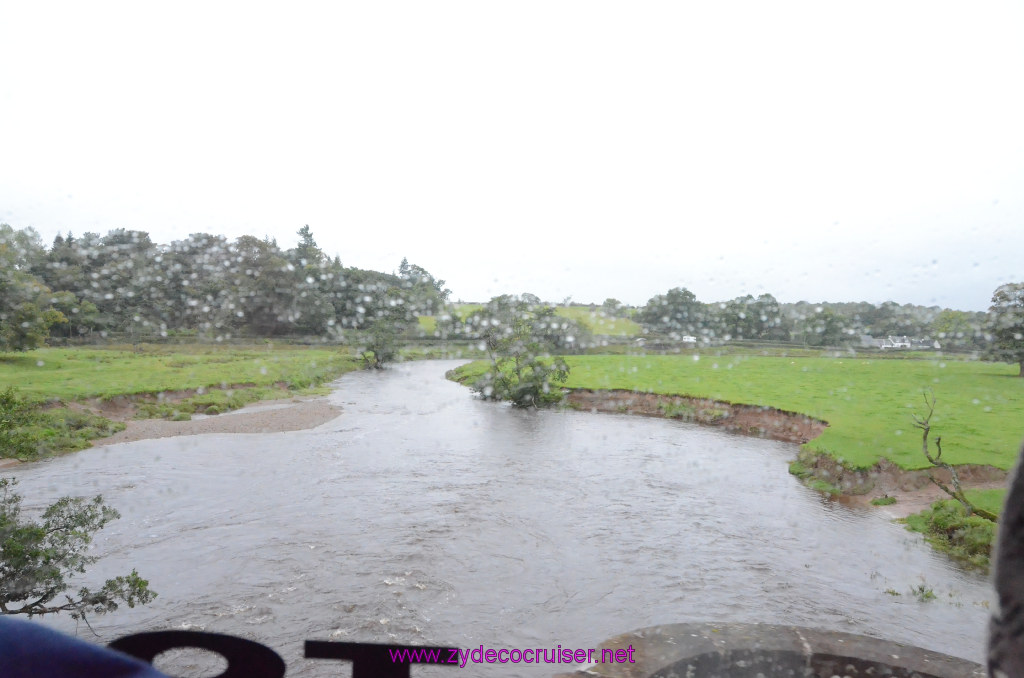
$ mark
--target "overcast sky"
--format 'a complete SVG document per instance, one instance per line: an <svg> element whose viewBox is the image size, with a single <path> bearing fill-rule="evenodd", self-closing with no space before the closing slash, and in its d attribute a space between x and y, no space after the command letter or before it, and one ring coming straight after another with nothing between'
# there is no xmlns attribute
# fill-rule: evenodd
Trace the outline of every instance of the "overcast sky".
<svg viewBox="0 0 1024 678"><path fill-rule="evenodd" d="M37 229L48 244L56 233L141 229L163 244L195 232L276 237L282 247L295 245L295 230L308 223L321 247L347 265L392 272L404 256L447 281L455 299L482 300L503 292L532 292L547 300L601 301L610 296L636 305L674 286L687 286L704 302L769 291L784 301L899 301L983 311L996 285L1024 279L1024 6L1019 2L571 2L507 2L155 3L7 2L0 9L0 222Z"/></svg>

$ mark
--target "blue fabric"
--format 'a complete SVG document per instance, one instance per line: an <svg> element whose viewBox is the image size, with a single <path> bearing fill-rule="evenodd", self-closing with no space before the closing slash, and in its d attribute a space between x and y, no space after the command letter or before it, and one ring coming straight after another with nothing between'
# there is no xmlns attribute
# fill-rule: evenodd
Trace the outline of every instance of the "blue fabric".
<svg viewBox="0 0 1024 678"><path fill-rule="evenodd" d="M89 643L29 621L0 616L0 678L168 678L165 674L156 670L145 662L102 646Z"/></svg>

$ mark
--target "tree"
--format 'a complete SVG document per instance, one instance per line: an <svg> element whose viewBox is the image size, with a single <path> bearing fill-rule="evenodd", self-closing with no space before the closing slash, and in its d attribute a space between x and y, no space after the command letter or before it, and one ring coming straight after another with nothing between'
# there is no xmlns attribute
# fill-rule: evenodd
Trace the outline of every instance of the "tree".
<svg viewBox="0 0 1024 678"><path fill-rule="evenodd" d="M658 295L650 299L637 315L637 319L648 331L661 332L676 335L698 335L707 333L706 321L708 313L704 304L697 300L696 296L685 288L673 288L663 295Z"/></svg>
<svg viewBox="0 0 1024 678"><path fill-rule="evenodd" d="M101 495L91 499L63 497L48 507L41 516L41 523L23 519L21 515L21 496L14 492L15 479L0 478L0 614L43 615L67 611L77 620L89 613L98 614L115 611L122 602L130 607L151 602L157 595L133 568L131 574L108 579L97 592L81 586L75 595L65 595L66 602L49 604L70 587L68 578L85 572L86 568L98 560L97 556L86 555L93 534L111 521L120 517L117 511L105 504Z"/></svg>
<svg viewBox="0 0 1024 678"><path fill-rule="evenodd" d="M408 263L407 258L403 258L399 267L399 276L402 282L403 293L409 306L418 315L433 315L442 310L450 294L450 290L444 287L446 281L436 279L425 269L417 265Z"/></svg>
<svg viewBox="0 0 1024 678"><path fill-rule="evenodd" d="M365 346L362 356L367 368L383 369L386 364L393 361L398 355L398 337L407 330L413 318L402 295L402 291L396 287L391 287L375 297L369 297L372 305L369 315L368 329L365 335Z"/></svg>
<svg viewBox="0 0 1024 678"><path fill-rule="evenodd" d="M974 505L967 497L963 491L957 470L954 466L942 460L941 436L937 436L935 440L936 453L934 456L930 453L928 439L931 428L930 422L933 415L936 400L934 394L924 392L924 399L928 412L924 417L913 415L914 426L922 430L922 450L925 457L932 466L945 469L949 472L953 488L951 489L942 481L936 478L932 472L928 471L928 477L930 481L962 505L968 517L975 514L993 522L997 522L997 515Z"/></svg>
<svg viewBox="0 0 1024 678"><path fill-rule="evenodd" d="M624 309L624 304L617 299L609 297L602 304L602 309L607 317L617 317L621 315Z"/></svg>
<svg viewBox="0 0 1024 678"><path fill-rule="evenodd" d="M980 347L984 341L984 314L945 309L941 311L932 323L930 330L931 335L938 340L943 348L952 347L968 348L973 347Z"/></svg>
<svg viewBox="0 0 1024 678"><path fill-rule="evenodd" d="M285 334L294 329L296 321L301 318L301 307L295 289L296 267L287 260L274 241L247 236L238 237L232 248L237 266L232 284L238 299L235 323L246 327L251 332L260 336L273 336Z"/></svg>
<svg viewBox="0 0 1024 678"><path fill-rule="evenodd" d="M569 374L569 367L561 357L552 357L551 352L569 344L574 325L564 319L554 320L554 308L525 302L522 297L504 295L492 299L486 307L474 313L467 320L467 326L476 328L476 336L482 339L492 362L491 369L473 385L473 390L492 400L510 400L515 407L535 407L556 402L562 399L561 391L553 384L565 383Z"/></svg>
<svg viewBox="0 0 1024 678"><path fill-rule="evenodd" d="M85 336L95 327L98 310L91 302L79 300L72 292L62 291L53 294L50 299L53 310L62 314L66 321L62 323L58 321L55 325L50 327L51 336L57 336L56 326L61 325L60 335L70 338L77 336Z"/></svg>
<svg viewBox="0 0 1024 678"><path fill-rule="evenodd" d="M1024 283L1009 283L1001 286L995 290L989 310L989 326L993 341L993 345L987 357L993 360L1012 363L1018 363L1020 367L1019 376L1024 378Z"/></svg>
<svg viewBox="0 0 1024 678"><path fill-rule="evenodd" d="M0 322L0 350L26 351L35 349L43 346L50 330L51 326L60 323L66 323L67 319L61 312L53 309L40 309L35 303L23 303L10 310Z"/></svg>
<svg viewBox="0 0 1024 678"><path fill-rule="evenodd" d="M849 339L848 329L846 324L848 319L828 307L818 306L813 312L800 319L804 343L811 346L837 346Z"/></svg>
<svg viewBox="0 0 1024 678"><path fill-rule="evenodd" d="M0 224L0 351L28 351L42 346L52 325L67 321L63 314L49 307L51 291L29 270L34 267L45 269L45 254L34 231L15 231L5 224Z"/></svg>
<svg viewBox="0 0 1024 678"><path fill-rule="evenodd" d="M297 263L302 267L307 267L317 268L324 262L325 258L323 251L319 248L313 236L310 228L307 224L298 230L299 242L296 248L293 252Z"/></svg>

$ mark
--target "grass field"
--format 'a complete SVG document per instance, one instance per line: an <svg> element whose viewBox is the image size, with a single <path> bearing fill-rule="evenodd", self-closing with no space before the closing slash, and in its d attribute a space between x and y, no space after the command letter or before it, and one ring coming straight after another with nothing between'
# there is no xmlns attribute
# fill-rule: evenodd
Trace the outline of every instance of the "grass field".
<svg viewBox="0 0 1024 678"><path fill-rule="evenodd" d="M417 316L418 324L418 328L425 336L433 336L437 326L437 320L435 316Z"/></svg>
<svg viewBox="0 0 1024 678"><path fill-rule="evenodd" d="M578 306L556 306L556 315L577 321L596 335L631 337L641 334L641 326L629 319L607 316L599 309L592 311L588 307ZM436 316L418 316L418 329L428 336L432 336L436 328ZM473 312L482 308L483 304L455 304L452 312L458 317L464 319Z"/></svg>
<svg viewBox="0 0 1024 678"><path fill-rule="evenodd" d="M965 490L965 494L968 499L974 506L988 511L997 515L1001 514L1006 491L1001 489L990 489L986 490Z"/></svg>
<svg viewBox="0 0 1024 678"><path fill-rule="evenodd" d="M90 348L72 349L44 349L25 354L0 354L0 456L28 460L43 455L88 447L90 440L122 429L124 425L92 414L65 407L37 407L59 401L66 403L92 398L108 399L117 396L134 396L167 392L196 392L189 397L138 403L137 417L188 419L192 413L217 414L262 399L288 397L297 389L309 389L361 366L360 359L337 350L263 346L251 348L199 346L143 346L139 350ZM10 386L18 390L12 395L6 392Z"/></svg>
<svg viewBox="0 0 1024 678"><path fill-rule="evenodd" d="M555 308L557 315L577 321L596 335L619 336L637 336L641 334L642 327L632 320L605 315L600 308L592 311L588 307L578 306L559 306Z"/></svg>
<svg viewBox="0 0 1024 678"><path fill-rule="evenodd" d="M567 388L620 389L711 398L727 402L760 405L804 414L829 422L829 429L804 447L832 455L851 468L868 468L884 457L906 469L925 468L928 464L921 452L921 432L913 426L913 415L927 413L921 394L929 388L938 400L932 422L932 438L943 437L943 459L954 464L985 464L1007 470L1014 464L1024 435L1024 380L1016 377L1016 366L994 363L938 359L906 360L820 357L713 356L696 354L676 356L575 356L566 358L571 370ZM486 362L467 366L470 372L486 370Z"/></svg>
<svg viewBox="0 0 1024 678"><path fill-rule="evenodd" d="M51 399L72 400L92 397L107 398L114 396L192 389L227 388L231 386L306 388L334 378L361 365L358 358L338 350L289 347L276 348L256 347L250 349L193 345L189 346L145 346L139 351L91 348L65 349L50 348L19 354L0 354L0 390L14 385L23 397L38 402Z"/></svg>

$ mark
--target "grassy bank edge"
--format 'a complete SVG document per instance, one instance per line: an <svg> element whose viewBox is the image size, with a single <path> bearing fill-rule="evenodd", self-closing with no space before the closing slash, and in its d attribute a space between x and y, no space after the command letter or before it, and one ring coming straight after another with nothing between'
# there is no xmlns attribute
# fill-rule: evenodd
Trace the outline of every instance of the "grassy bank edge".
<svg viewBox="0 0 1024 678"><path fill-rule="evenodd" d="M21 393L14 386L14 399L0 400L0 458L27 461L88 448L94 441L125 429L124 418L190 419L192 414L212 415L234 410L258 401L289 398L299 394L322 394L322 385L363 366L359 358L342 352L290 347L272 353L262 349L257 356L255 348L211 350L207 347L174 346L166 349L154 348L130 353L120 349L52 349L26 354L0 354L0 393L17 383L34 386ZM59 370L70 356L81 357L91 351L97 362L97 379L91 382L69 368L76 376L48 390L46 379L31 381L32 373L23 366L56 363ZM162 369L168 363L183 368L161 370L157 385L147 388L138 377L139 364L150 367L155 359ZM273 371L261 369L254 375L249 360L253 355L273 362ZM110 409L118 409L118 416L111 415Z"/></svg>
<svg viewBox="0 0 1024 678"><path fill-rule="evenodd" d="M900 520L910 530L921 533L932 547L971 567L987 570L996 532L995 523L978 516L967 516L961 503L951 500L941 500L933 503L931 507ZM874 480L880 473L900 467L884 459L871 468L854 468L844 465L842 460L826 451L816 450L804 445L797 457L789 466L789 472L811 489L833 497L869 494L874 488ZM1001 511L1005 490L972 490L967 490L968 498L977 505L997 514ZM487 364L478 362L461 366L448 372L446 377L460 384L469 385L487 368ZM897 502L899 498L886 494L870 502L877 507ZM664 407L661 412L665 418L679 418L672 407ZM715 425L714 421L693 417L691 421L707 425ZM739 434L758 435L764 432L738 429ZM924 474L920 469L903 469L907 473ZM794 417L804 416L797 413L783 412ZM631 413L627 408L620 408L618 412ZM993 473L1001 473L999 469L990 466ZM676 397L691 398L685 394L675 394ZM674 396L666 394L657 394L667 399ZM736 405L723 401L720 405ZM616 389L603 389L611 393ZM568 392L580 389L564 389Z"/></svg>

